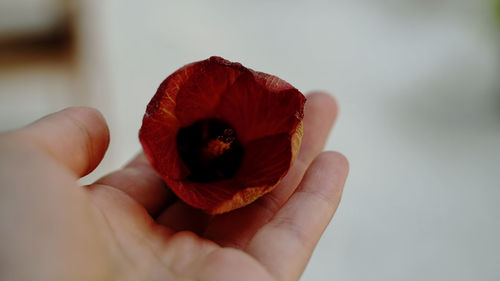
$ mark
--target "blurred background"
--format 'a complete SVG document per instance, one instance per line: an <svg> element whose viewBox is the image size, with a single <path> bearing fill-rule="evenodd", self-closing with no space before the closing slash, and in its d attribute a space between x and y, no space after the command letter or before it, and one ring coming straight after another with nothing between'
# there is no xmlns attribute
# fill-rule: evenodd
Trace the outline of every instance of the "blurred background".
<svg viewBox="0 0 500 281"><path fill-rule="evenodd" d="M46 114L71 105L88 105L100 109L108 121L111 132L111 146L101 166L83 181L90 181L121 165L140 150L137 134L147 104L164 78L184 64L217 55L243 64L254 69L277 75L304 92L321 89L334 93L342 109L337 124L326 149L342 151L350 160L351 170L340 208L319 244L301 280L500 280L500 0L427 0L233 1L129 1L0 0L0 131L9 130L26 124Z"/></svg>

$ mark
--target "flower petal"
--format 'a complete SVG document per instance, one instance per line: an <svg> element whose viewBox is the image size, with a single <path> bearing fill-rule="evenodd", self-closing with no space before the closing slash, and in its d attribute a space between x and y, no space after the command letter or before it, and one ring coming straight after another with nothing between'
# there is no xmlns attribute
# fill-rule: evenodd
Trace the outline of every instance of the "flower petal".
<svg viewBox="0 0 500 281"><path fill-rule="evenodd" d="M228 88L220 102L215 113L216 116L231 124L235 129L241 142L244 144L257 139L273 135L292 132L297 125L303 118L303 105L305 101L305 97L296 89L290 86L278 78L269 75L266 77L261 76L257 77L258 73L246 72L239 76L232 86ZM268 88L265 87L270 85L272 86Z"/></svg>
<svg viewBox="0 0 500 281"><path fill-rule="evenodd" d="M287 132L275 135L269 136L252 141L246 144L244 157L240 169L235 177L247 187L256 186L274 186L288 170L292 158L292 154L290 142L290 137Z"/></svg>
<svg viewBox="0 0 500 281"><path fill-rule="evenodd" d="M172 178L177 179L183 178L189 174L189 171L178 155L176 144L176 136L177 128L173 125L170 125L176 122L162 122L150 117L145 117L140 132L140 139L145 155L151 164L162 176L167 175ZM164 159L168 159L168 161L164 161Z"/></svg>
<svg viewBox="0 0 500 281"><path fill-rule="evenodd" d="M180 89L176 99L177 105L175 113L182 127L188 126L197 121L212 116L221 99L222 94L234 83L241 73L238 68L229 62L217 57L214 57L198 63L193 66L188 78L182 83L176 83Z"/></svg>

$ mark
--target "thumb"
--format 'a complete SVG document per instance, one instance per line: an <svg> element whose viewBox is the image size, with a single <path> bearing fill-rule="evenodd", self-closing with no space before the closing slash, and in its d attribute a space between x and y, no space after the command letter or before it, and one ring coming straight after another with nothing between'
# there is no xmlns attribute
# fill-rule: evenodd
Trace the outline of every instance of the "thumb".
<svg viewBox="0 0 500 281"><path fill-rule="evenodd" d="M52 157L75 173L79 177L85 176L97 167L106 152L109 142L109 131L105 120L100 112L96 109L85 107L71 107L55 113L48 115L21 129L11 133L23 141L30 142L46 152Z"/></svg>

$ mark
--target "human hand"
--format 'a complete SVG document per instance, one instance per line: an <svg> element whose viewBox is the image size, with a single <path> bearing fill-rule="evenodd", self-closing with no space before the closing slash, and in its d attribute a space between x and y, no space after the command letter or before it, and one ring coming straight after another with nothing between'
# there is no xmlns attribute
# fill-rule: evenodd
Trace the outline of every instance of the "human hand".
<svg viewBox="0 0 500 281"><path fill-rule="evenodd" d="M260 280L298 280L305 267L316 244L338 206L348 169L347 160L336 152L321 152L337 112L335 101L325 94L311 94L306 104L302 147L295 163L278 187L249 206L222 215L210 216L179 201L150 166L142 153L123 168L106 176L89 186L79 187L78 179L92 171L100 162L107 148L109 137L105 121L97 111L86 108L71 108L48 116L22 129L0 135L0 224L0 280Z"/></svg>

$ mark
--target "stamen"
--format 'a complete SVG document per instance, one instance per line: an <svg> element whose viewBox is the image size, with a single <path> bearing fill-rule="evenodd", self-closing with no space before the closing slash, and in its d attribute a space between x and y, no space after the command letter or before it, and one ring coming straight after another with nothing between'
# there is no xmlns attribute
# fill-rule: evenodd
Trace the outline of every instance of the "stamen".
<svg viewBox="0 0 500 281"><path fill-rule="evenodd" d="M232 129L225 129L224 134L219 136L216 139L210 140L202 150L204 155L209 159L213 159L220 156L226 151L231 148L231 145L235 139L234 133Z"/></svg>
<svg viewBox="0 0 500 281"><path fill-rule="evenodd" d="M191 125L180 129L177 136L177 149L180 157L189 170L188 179L197 182L212 182L232 178L239 169L243 158L243 147L238 138L235 130L227 123L221 120L215 119L204 119L198 121Z"/></svg>

